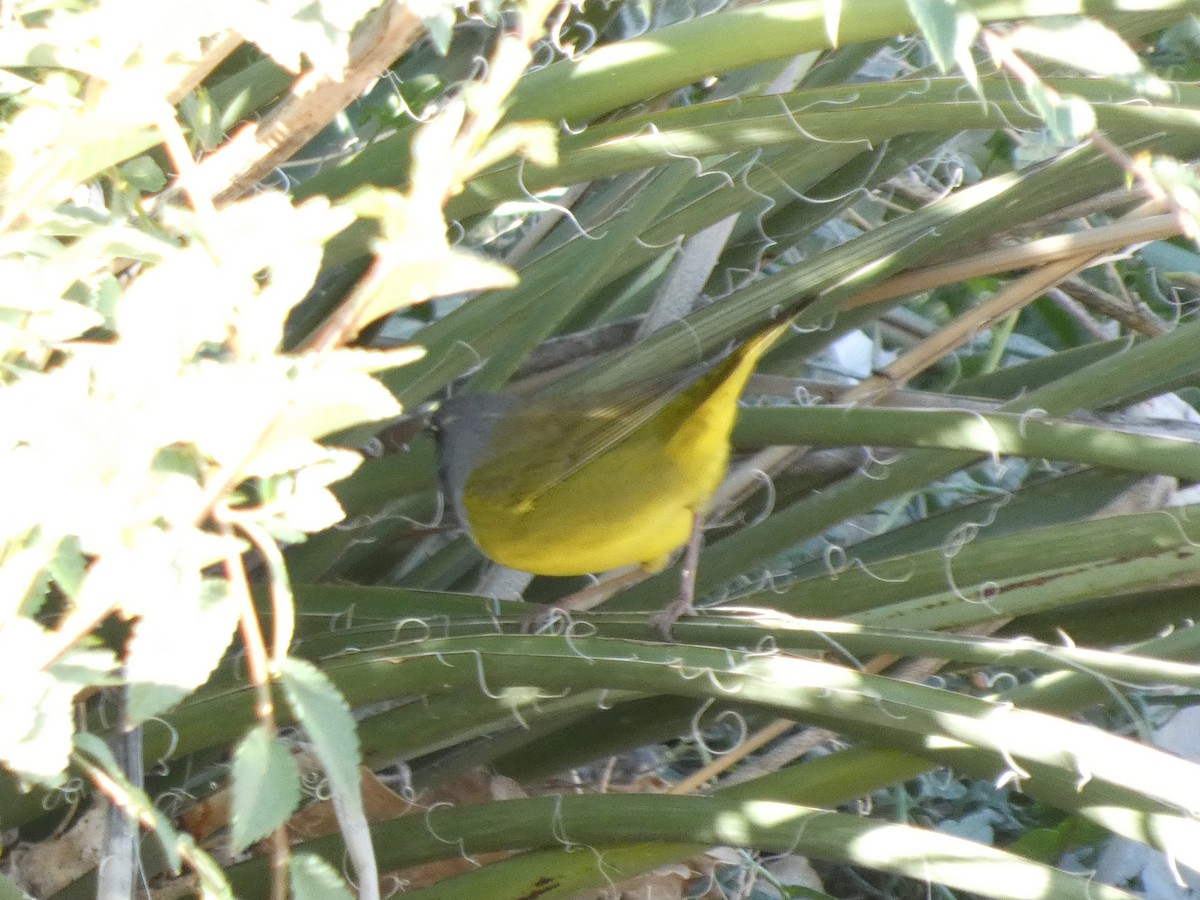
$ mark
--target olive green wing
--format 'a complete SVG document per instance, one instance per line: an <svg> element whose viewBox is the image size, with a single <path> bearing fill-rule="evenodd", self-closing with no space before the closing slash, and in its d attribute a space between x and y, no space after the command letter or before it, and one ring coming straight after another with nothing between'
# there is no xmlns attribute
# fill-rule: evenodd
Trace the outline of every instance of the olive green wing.
<svg viewBox="0 0 1200 900"><path fill-rule="evenodd" d="M725 384L734 388L734 401L759 358L790 326L789 318L755 334L719 362L643 382L620 390L549 401L532 401L516 408L499 423L487 448L468 481L469 491L477 498L498 506L520 508L531 503L597 458L622 443L682 394L696 388L695 406L699 406L708 395Z"/></svg>
<svg viewBox="0 0 1200 900"><path fill-rule="evenodd" d="M608 392L549 400L530 401L515 408L497 427L488 446L468 480L470 494L495 505L519 507L530 503L621 443L674 399L703 373L693 370Z"/></svg>

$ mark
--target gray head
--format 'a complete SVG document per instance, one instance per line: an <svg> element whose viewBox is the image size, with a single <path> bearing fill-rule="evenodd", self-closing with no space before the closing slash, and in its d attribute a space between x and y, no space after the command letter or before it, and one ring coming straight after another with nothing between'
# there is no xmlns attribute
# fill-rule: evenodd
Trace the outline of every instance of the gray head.
<svg viewBox="0 0 1200 900"><path fill-rule="evenodd" d="M453 508L459 524L465 527L467 523L462 497L465 482L487 448L498 423L518 402L514 397L498 394L468 394L452 398L442 403L431 418L435 430L439 464L439 482L444 496Z"/></svg>

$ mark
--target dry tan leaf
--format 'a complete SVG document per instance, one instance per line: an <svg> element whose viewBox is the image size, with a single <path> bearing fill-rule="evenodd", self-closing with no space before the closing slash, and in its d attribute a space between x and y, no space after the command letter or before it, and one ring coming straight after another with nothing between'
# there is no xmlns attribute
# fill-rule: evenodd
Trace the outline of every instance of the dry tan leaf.
<svg viewBox="0 0 1200 900"><path fill-rule="evenodd" d="M400 817L422 808L411 803L392 791L367 768L360 767L361 786L364 809L368 822L380 822ZM306 806L290 818L286 825L290 840L294 843L333 833L339 828L331 800L323 800Z"/></svg>
<svg viewBox="0 0 1200 900"><path fill-rule="evenodd" d="M367 820L373 824L425 811L436 804L463 805L526 797L526 793L515 780L482 770L473 771L437 790L424 793L414 802L401 797L366 767L360 769L363 802ZM231 794L227 788L197 803L180 816L181 827L199 841L210 838L228 825ZM414 867L384 876L400 881L409 889L430 885L474 867L505 857L508 853L495 853L477 857L475 864L465 859L445 860ZM338 825L331 800L322 800L310 804L297 812L286 824L290 842L298 843L337 832ZM320 768L314 757L299 749L294 755L302 772L312 776L319 775ZM178 879L156 890L162 892L162 900L170 900L187 892L187 887ZM256 856L263 849L256 848Z"/></svg>
<svg viewBox="0 0 1200 900"><path fill-rule="evenodd" d="M57 892L99 864L105 839L106 805L98 804L87 810L64 834L33 844L18 844L11 852L11 877L34 897L47 897Z"/></svg>
<svg viewBox="0 0 1200 900"><path fill-rule="evenodd" d="M518 782L506 776L492 775L489 782L490 795L492 800L522 799L528 796Z"/></svg>
<svg viewBox="0 0 1200 900"><path fill-rule="evenodd" d="M689 883L698 873L685 864L679 863L658 868L652 871L620 882L600 892L587 895L588 900L680 900L687 895Z"/></svg>
<svg viewBox="0 0 1200 900"><path fill-rule="evenodd" d="M824 886L819 876L805 857L792 854L768 863L765 867L781 884L792 887L803 887L823 892Z"/></svg>
<svg viewBox="0 0 1200 900"><path fill-rule="evenodd" d="M223 788L213 794L201 799L179 815L179 826L196 840L198 844L204 844L215 832L228 826L230 817L232 794L230 788Z"/></svg>
<svg viewBox="0 0 1200 900"><path fill-rule="evenodd" d="M173 878L161 884L152 887L150 894L151 900L178 900L195 897L200 894L199 879L194 873L188 872L177 878Z"/></svg>

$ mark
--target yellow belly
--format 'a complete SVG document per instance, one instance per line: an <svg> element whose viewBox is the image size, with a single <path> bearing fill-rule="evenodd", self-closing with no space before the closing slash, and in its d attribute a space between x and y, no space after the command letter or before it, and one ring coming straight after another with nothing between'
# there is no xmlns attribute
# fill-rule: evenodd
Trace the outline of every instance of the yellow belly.
<svg viewBox="0 0 1200 900"><path fill-rule="evenodd" d="M688 541L695 511L701 510L723 474L727 453L707 448L705 464L697 467L688 451L672 456L663 437L637 436L589 463L527 505L490 504L471 493L469 478L463 499L475 541L488 556L503 565L541 575L579 575L637 564L651 570L663 567L671 555Z"/></svg>
<svg viewBox="0 0 1200 900"><path fill-rule="evenodd" d="M786 320L760 332L602 452L587 454L588 446L574 442L585 420L592 423L604 415L620 415L620 403L594 399L591 408L547 407L515 414L498 427L494 450L466 480L461 498L474 540L490 558L508 567L542 575L566 576L606 571L635 563L652 570L665 566L672 554L687 542L696 514L702 514L724 474L730 452L729 437L736 416L737 399L758 357L788 326Z"/></svg>

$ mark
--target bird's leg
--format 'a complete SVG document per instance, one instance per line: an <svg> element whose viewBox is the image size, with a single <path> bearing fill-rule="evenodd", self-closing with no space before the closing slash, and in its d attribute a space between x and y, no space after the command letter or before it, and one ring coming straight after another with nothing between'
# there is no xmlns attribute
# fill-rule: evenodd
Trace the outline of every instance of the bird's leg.
<svg viewBox="0 0 1200 900"><path fill-rule="evenodd" d="M651 619L651 624L665 641L674 641L670 629L681 616L694 616L696 612L694 605L695 588L699 556L702 537L702 515L696 511L693 515L692 527L684 554L680 580L680 591L676 598Z"/></svg>

